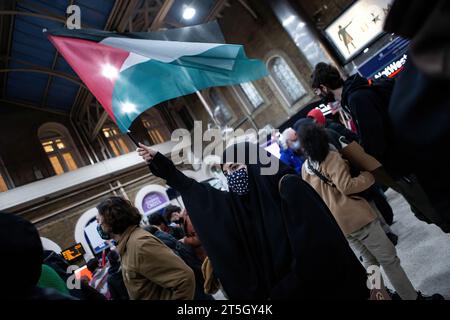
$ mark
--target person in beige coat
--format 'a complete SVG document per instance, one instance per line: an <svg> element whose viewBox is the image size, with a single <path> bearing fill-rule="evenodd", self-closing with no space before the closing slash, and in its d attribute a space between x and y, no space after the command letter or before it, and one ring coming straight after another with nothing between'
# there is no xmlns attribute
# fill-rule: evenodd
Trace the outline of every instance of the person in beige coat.
<svg viewBox="0 0 450 320"><path fill-rule="evenodd" d="M323 129L314 124L304 126L300 129L299 136L303 150L307 158L302 169L302 177L307 182L317 191L327 205L354 251L361 256L365 268L371 273L381 265L393 286L401 298L405 300L420 299L424 297L415 290L402 267L395 248L384 232L373 208L363 197L356 195L370 187L374 182L374 177L368 172L362 172L358 177L351 177L348 163L344 160L338 152L331 151L326 133ZM379 272L379 286L384 286Z"/></svg>
<svg viewBox="0 0 450 320"><path fill-rule="evenodd" d="M118 242L117 249L121 258L121 264L124 282L131 300L192 300L194 296L195 286L194 272L178 256L158 239L148 232L139 227L141 216L136 208L128 201L120 197L110 197L101 202L97 207L98 211L97 220L99 224L99 234L104 240L110 237Z"/></svg>

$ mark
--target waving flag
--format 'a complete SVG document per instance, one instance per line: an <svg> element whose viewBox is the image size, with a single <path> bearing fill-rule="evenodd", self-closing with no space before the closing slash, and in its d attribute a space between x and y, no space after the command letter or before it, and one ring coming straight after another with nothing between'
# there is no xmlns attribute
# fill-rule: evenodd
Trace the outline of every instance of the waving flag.
<svg viewBox="0 0 450 320"><path fill-rule="evenodd" d="M170 99L189 94L208 87L231 85L258 79L267 75L267 70L261 61L247 58L242 45L225 44L216 22L202 25L159 32L139 33L119 33L89 30L75 30L61 29L47 32L49 39L93 94L122 132L126 132L136 118L143 112L153 106Z"/></svg>

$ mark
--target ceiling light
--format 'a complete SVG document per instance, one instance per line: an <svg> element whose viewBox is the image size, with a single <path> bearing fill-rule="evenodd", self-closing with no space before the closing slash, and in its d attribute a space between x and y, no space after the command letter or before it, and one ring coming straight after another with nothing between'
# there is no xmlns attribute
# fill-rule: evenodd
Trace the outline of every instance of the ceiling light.
<svg viewBox="0 0 450 320"><path fill-rule="evenodd" d="M193 8L188 6L184 8L183 15L183 19L188 20L192 19L195 15L196 14L196 10Z"/></svg>

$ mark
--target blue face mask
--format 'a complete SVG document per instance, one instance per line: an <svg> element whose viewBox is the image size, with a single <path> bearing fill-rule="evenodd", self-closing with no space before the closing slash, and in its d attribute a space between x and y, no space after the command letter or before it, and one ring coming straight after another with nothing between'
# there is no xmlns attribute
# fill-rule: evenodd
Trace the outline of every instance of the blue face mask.
<svg viewBox="0 0 450 320"><path fill-rule="evenodd" d="M106 232L102 229L101 225L98 224L97 227L97 231L100 237L104 240L110 240L111 238L110 234Z"/></svg>
<svg viewBox="0 0 450 320"><path fill-rule="evenodd" d="M296 151L298 151L299 150L301 146L299 141L297 140L291 144L291 148Z"/></svg>
<svg viewBox="0 0 450 320"><path fill-rule="evenodd" d="M228 185L230 191L239 195L244 195L249 193L249 181L248 174L245 167L240 169L230 174L225 174L225 175L227 179Z"/></svg>

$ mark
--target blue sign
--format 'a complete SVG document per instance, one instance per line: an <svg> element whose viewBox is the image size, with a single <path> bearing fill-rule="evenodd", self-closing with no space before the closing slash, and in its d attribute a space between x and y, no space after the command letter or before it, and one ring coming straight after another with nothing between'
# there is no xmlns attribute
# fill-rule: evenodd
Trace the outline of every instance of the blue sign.
<svg viewBox="0 0 450 320"><path fill-rule="evenodd" d="M370 59L358 67L358 72L364 77L370 79L376 79L382 77L387 77L391 78L396 76L402 69L407 59L407 53L409 46L409 40L398 37L397 38L381 49Z"/></svg>

